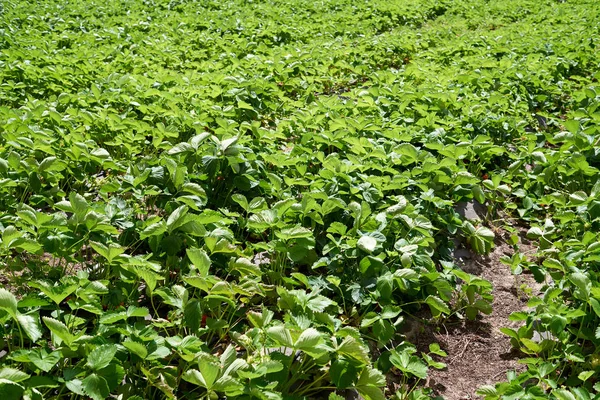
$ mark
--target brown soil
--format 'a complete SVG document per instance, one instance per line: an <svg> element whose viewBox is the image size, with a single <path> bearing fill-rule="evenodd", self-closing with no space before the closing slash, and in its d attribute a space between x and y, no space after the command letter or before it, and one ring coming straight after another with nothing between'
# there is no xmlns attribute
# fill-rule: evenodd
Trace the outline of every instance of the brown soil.
<svg viewBox="0 0 600 400"><path fill-rule="evenodd" d="M488 257L471 256L463 262L462 268L467 272L481 277L491 282L493 286L493 312L489 315L482 315L478 320L446 325L435 329L426 327L424 332L417 338L419 347L425 349L429 343L436 342L449 354L444 361L448 367L443 370L430 369L429 376L426 386L432 388L435 394L447 400L460 400L482 398L474 393L483 385L495 383L506 379L506 372L511 370L520 371L525 368L517 362L520 354L512 348L508 337L498 330L503 327L517 327L520 323L507 320L510 314L526 308L527 297L520 288L523 283L529 286L535 294L539 292L541 285L535 282L532 276L526 274L516 277L511 273L510 267L501 263L500 258L504 255L510 256L515 251L499 237L495 248ZM519 251L528 254L532 254L536 251L526 240L522 240Z"/></svg>

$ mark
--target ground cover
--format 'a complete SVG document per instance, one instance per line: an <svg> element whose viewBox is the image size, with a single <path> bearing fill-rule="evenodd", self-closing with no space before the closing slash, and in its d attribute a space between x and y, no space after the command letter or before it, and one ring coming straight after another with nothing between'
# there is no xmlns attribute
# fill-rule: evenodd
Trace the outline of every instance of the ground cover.
<svg viewBox="0 0 600 400"><path fill-rule="evenodd" d="M599 121L600 11L593 1L293 1L126 1L101 4L87 0L8 2L0 4L0 393L7 398L143 398L338 399L359 396L367 400L482 397L489 399L589 399L599 397L600 239Z"/></svg>

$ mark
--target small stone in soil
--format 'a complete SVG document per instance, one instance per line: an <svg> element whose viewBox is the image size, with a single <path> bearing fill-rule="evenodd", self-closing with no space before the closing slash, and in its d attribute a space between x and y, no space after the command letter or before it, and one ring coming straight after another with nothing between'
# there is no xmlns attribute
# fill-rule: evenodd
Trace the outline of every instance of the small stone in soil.
<svg viewBox="0 0 600 400"><path fill-rule="evenodd" d="M464 219L476 221L477 220L481 221L485 215L487 211L486 206L482 204L475 200L467 202L461 202L457 203L455 207L455 211Z"/></svg>

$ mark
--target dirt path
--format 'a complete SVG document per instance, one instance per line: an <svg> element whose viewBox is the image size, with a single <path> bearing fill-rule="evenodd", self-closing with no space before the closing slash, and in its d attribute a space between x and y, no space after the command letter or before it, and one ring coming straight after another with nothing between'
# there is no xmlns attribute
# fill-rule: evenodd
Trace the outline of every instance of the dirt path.
<svg viewBox="0 0 600 400"><path fill-rule="evenodd" d="M492 384L505 379L507 371L513 370L520 371L524 367L517 363L519 355L513 350L508 337L498 330L503 327L516 327L520 323L509 321L508 317L512 313L526 308L527 297L519 288L524 283L533 289L533 293L537 293L541 286L529 275L520 275L517 280L511 272L510 267L501 263L500 258L505 255L510 256L515 251L499 237L495 248L489 257L467 256L462 266L465 271L488 280L492 283L494 299L492 306L494 311L489 315L484 315L476 321L442 327L440 332L429 331L419 338L419 342L437 342L449 354L445 361L448 366L443 370L430 369L428 385L438 395L447 400L460 400L481 398L474 393L481 385ZM527 254L535 252L535 248L526 242L520 244L520 251Z"/></svg>

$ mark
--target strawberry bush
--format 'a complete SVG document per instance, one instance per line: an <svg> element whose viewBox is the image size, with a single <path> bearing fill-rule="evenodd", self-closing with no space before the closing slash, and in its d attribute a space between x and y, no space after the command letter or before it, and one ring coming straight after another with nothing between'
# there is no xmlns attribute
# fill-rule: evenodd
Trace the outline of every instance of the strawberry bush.
<svg viewBox="0 0 600 400"><path fill-rule="evenodd" d="M446 353L434 342L425 351L413 344L405 328L416 318L435 326L492 312L492 284L462 270L453 257L457 238L464 238L473 253L490 253L499 229L513 232L521 225L539 250L532 258L519 253L502 260L517 274L531 272L543 288L529 299L528 308L511 316L522 327L504 331L528 368L478 392L487 399L593 399L600 395L600 296L598 231L600 222L600 93L598 87L600 10L592 0L409 1L179 1L130 0L110 2L40 0L35 2L6 1L0 5L0 391L5 399L114 398L342 399L351 391L368 400L430 398L431 390L423 386L429 369L443 369ZM457 203L483 203L487 215L472 221L457 212Z"/></svg>

